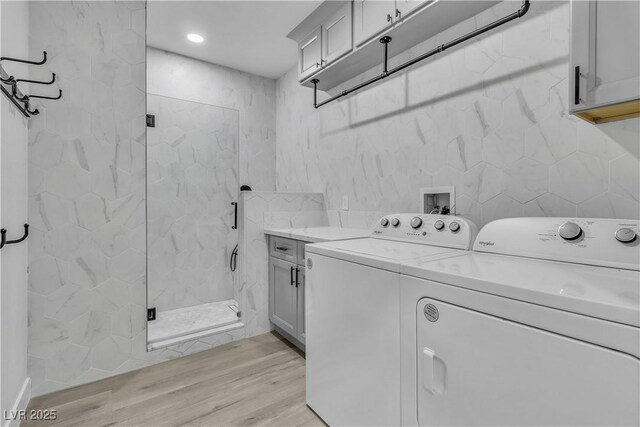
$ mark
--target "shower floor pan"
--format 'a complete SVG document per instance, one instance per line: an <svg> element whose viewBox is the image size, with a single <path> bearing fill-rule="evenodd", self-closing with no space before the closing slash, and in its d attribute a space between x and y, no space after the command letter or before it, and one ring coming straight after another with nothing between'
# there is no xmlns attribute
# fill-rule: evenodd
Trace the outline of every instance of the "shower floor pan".
<svg viewBox="0 0 640 427"><path fill-rule="evenodd" d="M232 299L218 302L158 312L155 320L148 322L148 349L152 350L165 347L209 335L230 331L244 326L237 314L239 309L236 301Z"/></svg>

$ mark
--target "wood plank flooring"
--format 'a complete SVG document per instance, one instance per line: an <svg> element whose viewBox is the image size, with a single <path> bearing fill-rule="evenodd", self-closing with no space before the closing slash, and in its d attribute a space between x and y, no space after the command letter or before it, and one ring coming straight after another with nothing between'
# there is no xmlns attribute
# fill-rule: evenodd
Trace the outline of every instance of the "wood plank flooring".
<svg viewBox="0 0 640 427"><path fill-rule="evenodd" d="M213 349L88 384L34 398L30 403L28 410L56 409L57 413L56 421L27 420L22 422L22 427L67 426L246 426L260 425L281 426L325 426L323 422L305 403L305 358L298 350L274 332L224 345Z"/></svg>

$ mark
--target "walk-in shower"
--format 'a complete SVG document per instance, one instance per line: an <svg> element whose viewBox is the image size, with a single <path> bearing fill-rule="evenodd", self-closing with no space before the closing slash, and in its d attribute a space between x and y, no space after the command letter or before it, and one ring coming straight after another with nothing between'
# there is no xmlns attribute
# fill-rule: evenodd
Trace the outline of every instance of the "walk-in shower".
<svg viewBox="0 0 640 427"><path fill-rule="evenodd" d="M235 215L239 189L238 174L238 110L148 93L147 98L147 113L151 115L147 132L147 303L150 310L148 318L148 343L150 348L157 348L221 331L229 330L240 324L240 310L234 298L234 274L229 267L229 259L238 240Z"/></svg>

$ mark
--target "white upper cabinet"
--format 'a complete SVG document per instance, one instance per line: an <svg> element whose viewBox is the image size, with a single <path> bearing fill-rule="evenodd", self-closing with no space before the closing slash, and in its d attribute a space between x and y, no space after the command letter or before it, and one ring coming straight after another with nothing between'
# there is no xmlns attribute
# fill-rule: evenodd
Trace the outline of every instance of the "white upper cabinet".
<svg viewBox="0 0 640 427"><path fill-rule="evenodd" d="M640 1L618 1L604 0L578 1L574 0L571 4L571 41L570 106L571 112L593 123L600 123L640 116Z"/></svg>
<svg viewBox="0 0 640 427"><path fill-rule="evenodd" d="M322 48L321 27L319 27L308 35L299 45L299 60L298 62L299 80L302 80L319 70L322 64Z"/></svg>
<svg viewBox="0 0 640 427"><path fill-rule="evenodd" d="M397 19L401 19L408 16L422 6L432 2L433 0L396 0L396 8L395 15Z"/></svg>
<svg viewBox="0 0 640 427"><path fill-rule="evenodd" d="M321 61L322 65L327 65L351 51L353 46L352 27L352 3L348 2L342 7L321 26L322 36L322 56Z"/></svg>
<svg viewBox="0 0 640 427"><path fill-rule="evenodd" d="M396 5L394 0L354 0L354 36L356 46L359 46L381 32L390 27L394 23L396 14Z"/></svg>
<svg viewBox="0 0 640 427"><path fill-rule="evenodd" d="M496 4L498 0L325 0L286 36L299 44L299 63L298 68L299 80L303 85L325 91L334 87L368 70L382 62L384 47L377 40L384 35L392 38L388 53L392 57L441 32L460 22L470 18Z"/></svg>

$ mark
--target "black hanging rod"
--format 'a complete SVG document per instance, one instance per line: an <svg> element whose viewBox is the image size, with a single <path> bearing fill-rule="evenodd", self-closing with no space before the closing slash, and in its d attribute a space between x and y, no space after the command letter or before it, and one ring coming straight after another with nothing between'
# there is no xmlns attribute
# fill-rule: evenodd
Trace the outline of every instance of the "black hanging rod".
<svg viewBox="0 0 640 427"><path fill-rule="evenodd" d="M4 247L6 243L7 244L15 244L19 243L23 241L28 237L29 231L29 224L24 224L24 232L22 237L18 239L12 240L6 240L6 236L7 230L3 228L1 229L0 230L0 248Z"/></svg>
<svg viewBox="0 0 640 427"><path fill-rule="evenodd" d="M523 16L527 13L530 7L530 0L523 0L521 7L516 11L504 17L464 35L447 43L442 44L431 50L415 58L388 70L388 44L392 41L391 37L387 36L383 37L378 41L384 45L384 55L383 72L379 75L342 92L319 103L317 101L317 84L319 81L316 77L310 81L314 86L314 108L318 108L374 83L428 58L466 41Z"/></svg>

